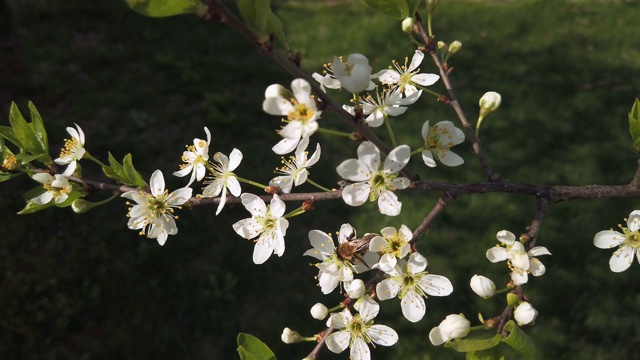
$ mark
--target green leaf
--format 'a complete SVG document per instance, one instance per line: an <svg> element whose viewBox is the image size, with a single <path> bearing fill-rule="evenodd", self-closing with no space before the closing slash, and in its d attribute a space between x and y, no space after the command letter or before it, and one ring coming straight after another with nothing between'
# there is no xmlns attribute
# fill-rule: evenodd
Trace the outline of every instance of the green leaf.
<svg viewBox="0 0 640 360"><path fill-rule="evenodd" d="M255 13L255 5L253 0L237 0L236 3L240 14L243 20L250 26L254 25Z"/></svg>
<svg viewBox="0 0 640 360"><path fill-rule="evenodd" d="M466 352L477 351L492 348L499 344L501 340L501 336L493 331L485 331L477 331L470 333L466 338L449 341L445 344L445 347L450 347L459 352Z"/></svg>
<svg viewBox="0 0 640 360"><path fill-rule="evenodd" d="M410 13L409 11L409 7L406 0L365 0L366 3L371 7L397 20L403 20L408 17L413 15L416 12Z"/></svg>
<svg viewBox="0 0 640 360"><path fill-rule="evenodd" d="M253 335L243 333L239 333L237 338L238 348L238 352L241 360L276 360L275 354L271 351L267 345Z"/></svg>
<svg viewBox="0 0 640 360"><path fill-rule="evenodd" d="M103 171L107 177L127 185L138 187L147 187L146 183L139 172L133 167L131 154L126 155L123 160L123 164L120 164L109 151L108 158L110 166L102 167Z"/></svg>
<svg viewBox="0 0 640 360"><path fill-rule="evenodd" d="M193 13L195 12L196 5L198 4L198 0L126 0L129 7L136 12L142 15L152 17L166 17L184 14Z"/></svg>
<svg viewBox="0 0 640 360"><path fill-rule="evenodd" d="M34 104L29 100L28 106L31 112L32 127L37 139L40 144L42 149L46 152L49 148L48 143L48 136L42 118Z"/></svg>
<svg viewBox="0 0 640 360"><path fill-rule="evenodd" d="M417 11L423 0L407 0L409 12L409 16L411 17L415 17L414 16Z"/></svg>
<svg viewBox="0 0 640 360"><path fill-rule="evenodd" d="M6 139L15 145L19 147L21 147L21 146L18 140L15 136L12 128L10 127L4 126L0 126L0 137Z"/></svg>
<svg viewBox="0 0 640 360"><path fill-rule="evenodd" d="M640 152L640 99L636 99L629 114L629 127L631 135L633 141L633 145L636 150Z"/></svg>
<svg viewBox="0 0 640 360"><path fill-rule="evenodd" d="M40 145L34 132L31 126L29 125L20 112L15 102L12 102L10 110L9 119L13 130L13 134L18 142L18 146L22 149L33 154L37 154L41 150Z"/></svg>
<svg viewBox="0 0 640 360"><path fill-rule="evenodd" d="M491 348L478 351L468 352L466 355L466 360L504 360L505 358L503 353L501 344Z"/></svg>
<svg viewBox="0 0 640 360"><path fill-rule="evenodd" d="M269 9L269 14L267 20L267 32L272 33L282 48L289 50L290 48L286 40L283 23L277 15L270 10Z"/></svg>
<svg viewBox="0 0 640 360"><path fill-rule="evenodd" d="M521 354L524 359L535 359L537 350L533 341L527 336L525 332L520 329L512 319L505 325L504 330L510 333L508 336L502 339L503 342Z"/></svg>
<svg viewBox="0 0 640 360"><path fill-rule="evenodd" d="M271 1L269 0L254 0L255 8L255 15L253 24L250 24L258 34L262 34L267 32L267 20L268 16L271 11L270 9Z"/></svg>
<svg viewBox="0 0 640 360"><path fill-rule="evenodd" d="M54 202L52 200L50 203L41 205L36 204L30 201L28 201L25 207L20 211L16 214L22 215L29 214L49 208L54 206Z"/></svg>
<svg viewBox="0 0 640 360"><path fill-rule="evenodd" d="M18 172L20 173L8 173L0 171L0 182L8 181L9 180L18 176L22 175L24 173Z"/></svg>

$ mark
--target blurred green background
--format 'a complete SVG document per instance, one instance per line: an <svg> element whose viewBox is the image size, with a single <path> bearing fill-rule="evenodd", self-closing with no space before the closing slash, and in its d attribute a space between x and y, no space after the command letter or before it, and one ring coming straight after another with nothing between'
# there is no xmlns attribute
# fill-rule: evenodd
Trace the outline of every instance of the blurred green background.
<svg viewBox="0 0 640 360"><path fill-rule="evenodd" d="M115 201L93 212L77 216L68 209L51 209L28 216L14 215L25 205L21 194L37 185L25 176L0 185L1 230L0 235L0 359L235 359L236 333L246 331L264 340L281 359L303 358L313 345L285 346L279 339L285 325L309 336L324 327L307 312L319 300L330 306L341 299L341 295L321 296L310 259L300 256L309 246L306 232L312 228L334 233L344 221L353 223L361 234L403 224L415 228L440 195L407 191L398 193L405 210L399 218L383 217L372 204L355 210L338 201L319 203L314 211L291 220L285 255L258 267L251 262L253 243L234 234L230 225L248 215L241 206L229 206L216 218L214 206L180 212L179 232L162 247L126 228L125 201ZM147 179L155 168L163 170L170 190L184 185L185 180L169 176L178 168L184 145L203 135L204 125L213 131L211 152L241 149L246 157L237 172L240 176L267 183L280 160L268 150L278 139L279 120L260 111L265 87L277 82L287 86L292 79L249 44L225 27L189 16L160 19L145 18L127 10L124 1L88 1L0 0L0 105L5 126L11 101L16 101L26 115L26 101L34 101L48 126L54 156L67 136L64 128L76 123L86 131L88 151L103 160L109 150L118 158L133 152L134 163ZM640 91L640 4L636 1L450 1L443 1L436 12L434 30L439 40L463 42L462 51L451 59L453 83L470 120L477 116L476 102L485 91L499 91L504 98L500 110L486 119L481 134L489 162L505 178L514 182L567 185L627 184L635 174L637 157L628 134L627 113ZM600 250L591 244L595 232L615 226L640 205L637 199L593 199L551 205L545 218L538 244L548 247L554 256L541 257L548 273L529 282L524 290L540 313L536 325L524 328L537 342L541 359L640 359L640 266L634 264L624 273L612 274L607 264L612 252ZM496 243L495 233L503 228L522 234L533 216L536 200L528 196L496 194L464 195L448 206L419 245L432 273L450 277L455 289L451 297L427 299L427 316L415 325L403 319L397 299L383 303L377 322L393 326L401 337L393 348L378 347L373 353L375 359L462 359L464 355L430 345L426 334L449 313L463 313L473 321L479 311L487 317L498 315L505 303L500 299L482 300L469 291L468 280L477 272L503 285L509 279L504 264L490 264L483 253ZM303 55L302 67L317 72L333 55L367 54L375 71L414 53L396 21L373 12L362 1L274 1L275 9L284 21L291 45ZM452 110L426 97L393 122L399 140L415 148L422 143L417 131L424 121L455 120ZM312 139L323 143L322 156L311 177L323 185L334 186L336 164L355 155L356 143L344 144L320 134ZM484 180L468 144L455 148L466 160L464 167L426 169L416 157L410 165L422 178L476 183ZM350 130L328 112L321 120L322 127ZM99 169L86 164L85 176L103 179ZM347 352L335 357L324 349L322 359L347 358ZM421 70L435 73L434 66L425 61ZM104 199L108 194L95 194L94 200ZM432 88L443 93L440 82Z"/></svg>

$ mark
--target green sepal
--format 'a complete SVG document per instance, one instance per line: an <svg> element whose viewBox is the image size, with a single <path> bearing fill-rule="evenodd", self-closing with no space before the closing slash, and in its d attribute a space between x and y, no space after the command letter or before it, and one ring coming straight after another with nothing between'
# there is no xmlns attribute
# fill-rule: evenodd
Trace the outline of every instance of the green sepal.
<svg viewBox="0 0 640 360"><path fill-rule="evenodd" d="M108 154L110 166L106 166L102 167L103 171L107 177L127 185L142 188L148 186L140 174L135 168L132 163L132 158L131 154L127 154L123 159L123 163L121 164L115 159L111 153Z"/></svg>
<svg viewBox="0 0 640 360"><path fill-rule="evenodd" d="M496 331L483 330L481 331L475 331L471 333L466 337L462 339L451 340L446 343L444 347L449 347L459 352L468 352L488 349L497 346L501 341L501 335L494 332Z"/></svg>
<svg viewBox="0 0 640 360"><path fill-rule="evenodd" d="M628 116L629 118L629 127L631 135L633 141L633 145L636 150L640 152L640 100L636 99Z"/></svg>
<svg viewBox="0 0 640 360"><path fill-rule="evenodd" d="M253 335L243 333L239 333L237 338L238 348L238 352L241 360L276 360L276 356L270 349L267 345Z"/></svg>
<svg viewBox="0 0 640 360"><path fill-rule="evenodd" d="M416 11L410 12L409 7L406 0L364 0L368 5L376 10L385 14L397 20L403 20L408 17L412 16ZM412 4L412 8L415 1L409 0ZM418 5L420 3L418 0Z"/></svg>
<svg viewBox="0 0 640 360"><path fill-rule="evenodd" d="M507 337L503 338L502 341L516 351L521 354L523 359L535 359L537 350L534 343L530 337L526 335L526 333L520 329L512 319L506 323L504 330L510 333Z"/></svg>
<svg viewBox="0 0 640 360"><path fill-rule="evenodd" d="M150 17L166 17L184 14L195 13L196 7L198 4L198 0L126 0L129 7L134 11L142 15Z"/></svg>
<svg viewBox="0 0 640 360"><path fill-rule="evenodd" d="M503 360L505 359L502 348L501 343L500 345L487 349L476 351L468 352L466 355L466 360Z"/></svg>

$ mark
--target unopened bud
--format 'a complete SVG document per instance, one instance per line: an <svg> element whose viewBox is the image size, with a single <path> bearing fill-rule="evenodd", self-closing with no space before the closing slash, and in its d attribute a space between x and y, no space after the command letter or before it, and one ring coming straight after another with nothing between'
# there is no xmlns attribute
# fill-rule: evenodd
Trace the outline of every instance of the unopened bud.
<svg viewBox="0 0 640 360"><path fill-rule="evenodd" d="M444 49L448 46L447 45L444 41L438 41L437 44L437 50L446 50Z"/></svg>
<svg viewBox="0 0 640 360"><path fill-rule="evenodd" d="M426 0L426 4L428 12L432 15L435 10L440 1L441 0Z"/></svg>
<svg viewBox="0 0 640 360"><path fill-rule="evenodd" d="M299 333L286 327L283 331L281 338L282 341L287 344L292 344L301 342L303 340Z"/></svg>
<svg viewBox="0 0 640 360"><path fill-rule="evenodd" d="M328 314L328 310L326 306L321 303L317 303L311 308L310 312L313 318L318 320L322 320L326 318Z"/></svg>
<svg viewBox="0 0 640 360"><path fill-rule="evenodd" d="M518 305L513 314L515 319L519 325L525 325L529 324L535 320L537 316L538 312L529 302L523 302Z"/></svg>
<svg viewBox="0 0 640 360"><path fill-rule="evenodd" d="M460 51L462 44L461 42L456 40L451 43L448 48L449 55L452 55Z"/></svg>
<svg viewBox="0 0 640 360"><path fill-rule="evenodd" d="M415 19L412 17L406 17L402 22L402 26L401 24L402 30L405 34L410 35L413 31L415 24Z"/></svg>
<svg viewBox="0 0 640 360"><path fill-rule="evenodd" d="M495 283L490 279L486 277L476 274L471 278L470 285L473 291L479 296L485 299L492 297L495 293L496 289Z"/></svg>
<svg viewBox="0 0 640 360"><path fill-rule="evenodd" d="M490 91L484 94L479 101L480 111L482 118L491 112L492 112L498 109L501 103L501 96L498 92Z"/></svg>
<svg viewBox="0 0 640 360"><path fill-rule="evenodd" d="M74 212L79 214L88 212L89 211L93 208L98 205L94 203L87 201L83 199L77 199L72 203L71 207Z"/></svg>

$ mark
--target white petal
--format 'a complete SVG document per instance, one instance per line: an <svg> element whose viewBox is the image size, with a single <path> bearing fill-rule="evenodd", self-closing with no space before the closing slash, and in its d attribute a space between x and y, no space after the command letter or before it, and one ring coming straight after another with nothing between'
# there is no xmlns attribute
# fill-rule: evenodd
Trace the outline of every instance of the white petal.
<svg viewBox="0 0 640 360"><path fill-rule="evenodd" d="M392 271L395 267L397 263L397 259L394 255L390 254L384 254L380 259L379 263L379 267L382 271L387 272L388 272Z"/></svg>
<svg viewBox="0 0 640 360"><path fill-rule="evenodd" d="M256 195L248 193L241 194L242 203L247 210L254 216L265 216L267 211L267 207L265 203L261 198Z"/></svg>
<svg viewBox="0 0 640 360"><path fill-rule="evenodd" d="M402 286L399 282L393 279L389 278L380 282L376 285L376 293L379 299L382 301L390 299L396 297Z"/></svg>
<svg viewBox="0 0 640 360"><path fill-rule="evenodd" d="M369 251L376 252L380 252L380 251L387 246L387 242L383 237L379 235L372 238L369 244Z"/></svg>
<svg viewBox="0 0 640 360"><path fill-rule="evenodd" d="M220 200L216 210L216 217L221 212L226 203L226 198L227 192L226 190L221 192Z"/></svg>
<svg viewBox="0 0 640 360"><path fill-rule="evenodd" d="M240 184L235 176L231 176L227 178L226 184L229 191L233 196L240 196L241 192L241 188Z"/></svg>
<svg viewBox="0 0 640 360"><path fill-rule="evenodd" d="M254 248L253 257L253 262L256 264L263 264L273 253L273 249L270 242L263 240L265 239L259 239Z"/></svg>
<svg viewBox="0 0 640 360"><path fill-rule="evenodd" d="M380 308L379 304L375 301L367 294L360 301L359 312L362 320L366 322L376 317L379 312Z"/></svg>
<svg viewBox="0 0 640 360"><path fill-rule="evenodd" d="M371 357L370 350L367 344L361 337L355 339L351 345L350 354L350 360L370 360Z"/></svg>
<svg viewBox="0 0 640 360"><path fill-rule="evenodd" d="M437 151L440 161L445 165L451 167L455 167L463 164L464 163L464 159L455 153L449 150L445 150L447 151Z"/></svg>
<svg viewBox="0 0 640 360"><path fill-rule="evenodd" d="M328 294L332 292L338 285L340 281L337 275L327 272L320 272L318 276L318 281L321 288L321 292L324 294Z"/></svg>
<svg viewBox="0 0 640 360"><path fill-rule="evenodd" d="M291 102L281 97L274 97L272 98L266 98L263 102L263 111L271 115L275 115L284 116L289 115L287 114L295 109L291 103Z"/></svg>
<svg viewBox="0 0 640 360"><path fill-rule="evenodd" d="M640 211L638 210L634 210L636 211L631 212L629 216L627 221L627 225L628 229L632 232L636 232L640 227Z"/></svg>
<svg viewBox="0 0 640 360"><path fill-rule="evenodd" d="M340 164L336 169L337 173L343 178L347 180L357 182L370 180L371 176L370 168L366 164L360 160L356 159L347 159Z"/></svg>
<svg viewBox="0 0 640 360"><path fill-rule="evenodd" d="M373 342L380 345L385 346L391 346L395 344L398 340L398 334L391 328L387 326L383 325L374 325L370 327L368 332Z"/></svg>
<svg viewBox="0 0 640 360"><path fill-rule="evenodd" d="M154 197L157 197L163 193L165 188L165 184L162 172L159 170L157 170L153 172L153 173L150 180L150 188L151 192Z"/></svg>
<svg viewBox="0 0 640 360"><path fill-rule="evenodd" d="M375 110L372 114L365 118L365 122L367 123L369 127L377 127L381 126L384 122L384 113L379 110Z"/></svg>
<svg viewBox="0 0 640 360"><path fill-rule="evenodd" d="M528 282L528 275L527 271L524 271L516 268L515 270L514 268L511 274L511 278L516 286L524 284Z"/></svg>
<svg viewBox="0 0 640 360"><path fill-rule="evenodd" d="M397 200L397 196L391 191L382 191L378 199L379 210L382 214L390 216L396 216L400 214L402 208L402 204Z"/></svg>
<svg viewBox="0 0 640 360"><path fill-rule="evenodd" d="M422 86L430 86L437 82L440 78L438 75L434 74L426 73L421 73L423 74L419 74L413 75L410 80Z"/></svg>
<svg viewBox="0 0 640 360"><path fill-rule="evenodd" d="M601 231L596 234L594 238L594 245L599 248L604 249L612 248L621 244L625 240L625 236L621 233L611 230L604 230L606 231Z"/></svg>
<svg viewBox="0 0 640 360"><path fill-rule="evenodd" d="M438 165L437 164L433 157L431 150L424 150L422 153L422 157L424 164L430 167L435 167Z"/></svg>
<svg viewBox="0 0 640 360"><path fill-rule="evenodd" d="M425 270L427 266L428 263L426 258L422 255L417 252L415 252L411 254L407 263L407 266L411 274L417 274Z"/></svg>
<svg viewBox="0 0 640 360"><path fill-rule="evenodd" d="M486 256L490 262L494 263L507 260L508 256L507 257L507 252L505 248L496 246L487 250L486 255Z"/></svg>
<svg viewBox="0 0 640 360"><path fill-rule="evenodd" d="M171 193L168 197L166 201L170 206L176 206L181 205L188 201L191 198L193 189L188 187L184 187L176 190Z"/></svg>
<svg viewBox="0 0 640 360"><path fill-rule="evenodd" d="M439 327L435 327L430 331L429 335L429 338L431 342L434 346L438 346L446 342L446 341L450 339L441 331Z"/></svg>
<svg viewBox="0 0 640 360"><path fill-rule="evenodd" d="M256 220L252 218L248 218L239 221L233 224L232 226L236 233L246 239L251 239L259 235L262 230L262 226Z"/></svg>
<svg viewBox="0 0 640 360"><path fill-rule="evenodd" d="M275 145L272 147L272 151L277 154L280 155L284 155L289 153L293 151L296 147L300 139L301 138L284 138Z"/></svg>
<svg viewBox="0 0 640 360"><path fill-rule="evenodd" d="M516 239L515 236L512 232L506 230L502 230L498 232L496 236L497 240L498 240L504 244L509 245L515 244L514 243Z"/></svg>
<svg viewBox="0 0 640 360"><path fill-rule="evenodd" d="M609 263L611 271L616 272L620 272L624 271L629 268L633 260L634 252L633 248L627 246L616 250L611 258Z"/></svg>
<svg viewBox="0 0 640 360"><path fill-rule="evenodd" d="M396 84L398 83L400 79L400 75L397 71L392 69L387 69L389 70L384 71L379 75L378 79L381 83L386 84Z"/></svg>
<svg viewBox="0 0 640 360"><path fill-rule="evenodd" d="M420 287L426 294L434 296L448 296L453 292L453 288L452 284L449 279L443 276L437 275L427 274L417 283Z"/></svg>
<svg viewBox="0 0 640 360"><path fill-rule="evenodd" d="M301 78L293 80L291 84L291 88L298 102L305 103L309 98L311 94L311 87L309 83L305 80Z"/></svg>
<svg viewBox="0 0 640 360"><path fill-rule="evenodd" d="M333 333L328 337L325 342L329 350L335 353L339 353L345 350L349 345L350 340L351 336L348 331L339 331Z"/></svg>
<svg viewBox="0 0 640 360"><path fill-rule="evenodd" d="M537 246L528 251L528 254L533 257L535 257L543 255L551 255L551 254L547 248L542 246Z"/></svg>
<svg viewBox="0 0 640 360"><path fill-rule="evenodd" d="M239 149L234 148L229 156L228 171L232 171L236 169L239 165L243 158L243 155Z"/></svg>
<svg viewBox="0 0 640 360"><path fill-rule="evenodd" d="M284 215L286 208L286 207L285 203L281 200L277 194L274 194L272 199L270 203L270 212L273 217L277 217L278 218Z"/></svg>
<svg viewBox="0 0 640 360"><path fill-rule="evenodd" d="M420 50L416 50L412 58L408 71L411 72L415 70L421 63L422 62L424 57L424 53Z"/></svg>
<svg viewBox="0 0 640 360"><path fill-rule="evenodd" d="M546 271L546 269L542 262L538 259L532 258L530 261L529 269L530 273L534 276L539 276L543 275Z"/></svg>
<svg viewBox="0 0 640 360"><path fill-rule="evenodd" d="M346 204L353 206L359 206L366 202L368 198L371 189L369 183L355 183L348 186L344 188L342 193L342 197Z"/></svg>
<svg viewBox="0 0 640 360"><path fill-rule="evenodd" d="M423 125L421 129L421 132L422 138L426 140L430 127L429 125L429 121L427 120Z"/></svg>
<svg viewBox="0 0 640 360"><path fill-rule="evenodd" d="M424 316L426 312L426 308L425 304L424 299L415 292L412 290L407 293L401 301L401 306L402 312L406 319L412 322L417 322L421 320Z"/></svg>
<svg viewBox="0 0 640 360"><path fill-rule="evenodd" d="M391 173L391 174L399 172L403 168L405 167L409 160L411 151L409 145L400 145L391 151L388 155L385 161L384 165L384 169L385 173Z"/></svg>
<svg viewBox="0 0 640 360"><path fill-rule="evenodd" d="M371 172L377 171L380 167L380 152L376 146L372 143L368 141L364 141L364 142L360 144L357 150L358 158L361 161L368 167Z"/></svg>

